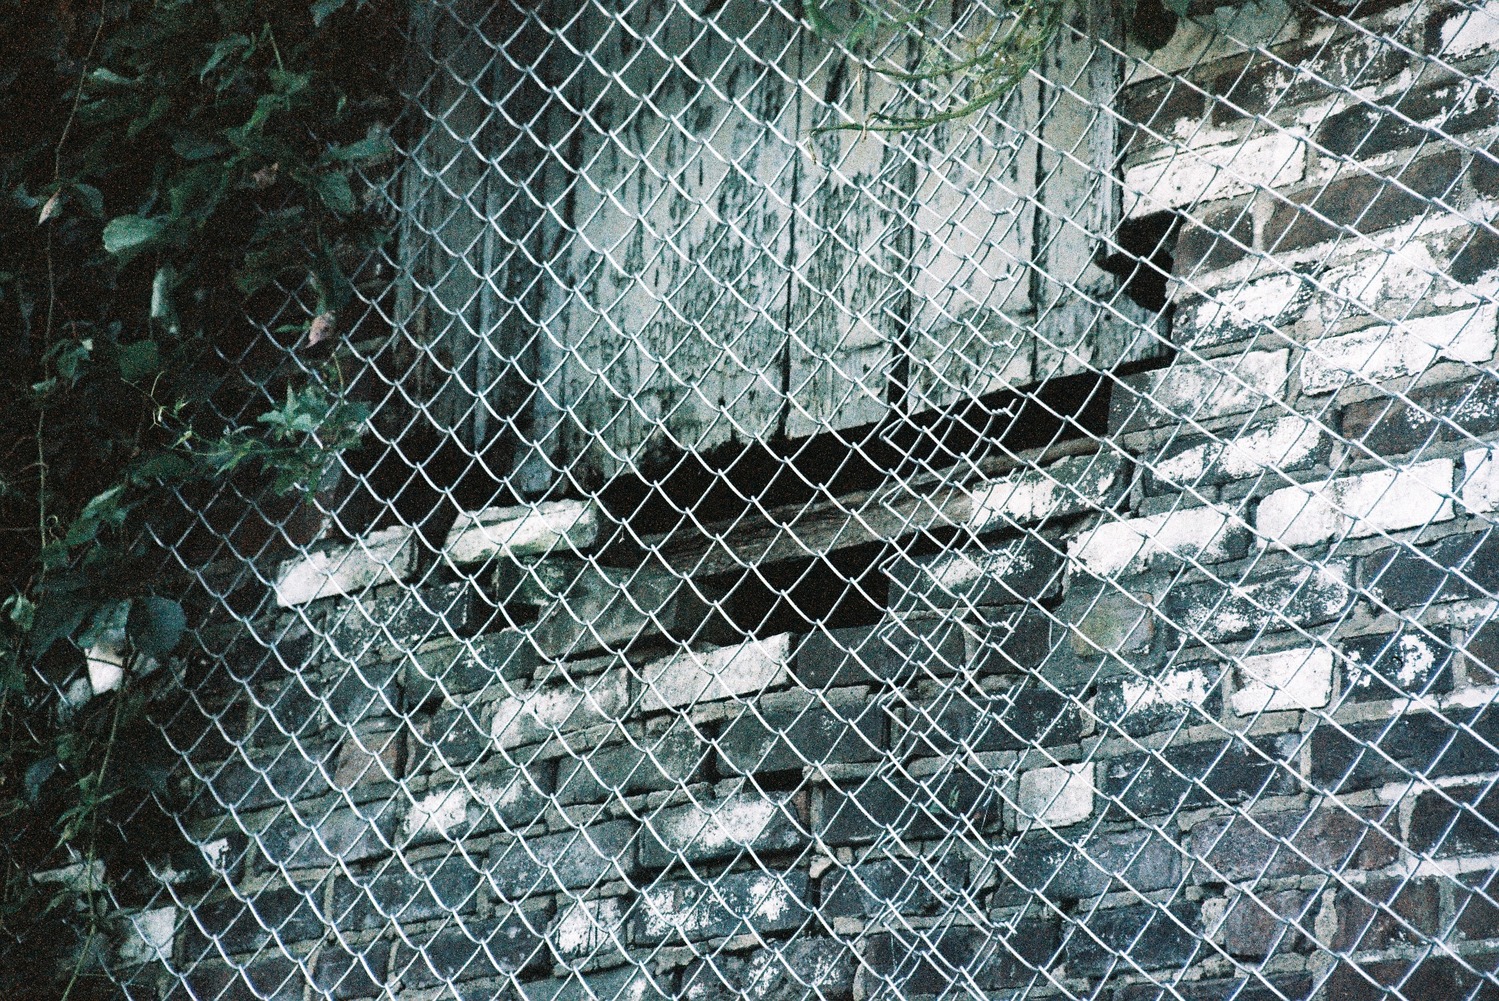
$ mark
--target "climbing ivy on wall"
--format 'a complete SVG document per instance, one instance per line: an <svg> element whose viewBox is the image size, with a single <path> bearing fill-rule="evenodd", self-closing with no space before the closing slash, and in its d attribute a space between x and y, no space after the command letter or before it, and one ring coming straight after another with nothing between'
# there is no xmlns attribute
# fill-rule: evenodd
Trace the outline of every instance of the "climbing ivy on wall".
<svg viewBox="0 0 1499 1001"><path fill-rule="evenodd" d="M172 754L157 718L181 683L181 641L192 614L163 552L189 537L226 484L248 497L294 497L315 487L332 455L356 442L367 414L347 397L336 344L369 254L386 236L385 222L367 206L361 178L390 168L387 127L398 111L387 54L401 51L397 12L372 1L308 0L0 0L0 90L5 96L0 146L0 625L0 997L82 998L114 994L104 970L123 942L116 907L142 904L166 882L193 878L170 808ZM309 308L294 318L278 312L290 291Z"/></svg>

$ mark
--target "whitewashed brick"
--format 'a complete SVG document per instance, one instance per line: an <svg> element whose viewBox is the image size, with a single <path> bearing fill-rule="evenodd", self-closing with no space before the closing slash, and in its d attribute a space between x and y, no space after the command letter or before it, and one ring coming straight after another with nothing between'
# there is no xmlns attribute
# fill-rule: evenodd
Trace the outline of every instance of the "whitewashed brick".
<svg viewBox="0 0 1499 1001"><path fill-rule="evenodd" d="M1155 463L1153 472L1159 478L1181 484L1192 484L1212 466L1223 476L1238 478L1253 476L1266 469L1288 468L1303 461L1322 443L1322 434L1316 424L1304 417L1287 415L1266 426L1223 442L1206 442Z"/></svg>
<svg viewBox="0 0 1499 1001"><path fill-rule="evenodd" d="M1379 470L1334 480L1284 487L1260 501L1255 527L1262 544L1277 543L1290 547L1316 544L1345 534L1356 537L1412 528L1453 518L1452 488L1454 465L1450 458L1421 462L1399 470Z"/></svg>
<svg viewBox="0 0 1499 1001"><path fill-rule="evenodd" d="M171 958L178 918L176 907L168 906L128 915L126 933L119 949L120 958L127 964L167 961Z"/></svg>
<svg viewBox="0 0 1499 1001"><path fill-rule="evenodd" d="M1239 685L1232 698L1233 709L1241 716L1264 711L1314 709L1326 706L1331 699L1333 661L1332 651L1324 647L1307 647L1246 657L1238 663Z"/></svg>
<svg viewBox="0 0 1499 1001"><path fill-rule="evenodd" d="M1199 363L1176 364L1148 374L1140 381L1140 389L1166 416L1172 418L1190 418L1201 421L1254 409L1269 400L1278 400L1283 396L1289 369L1289 350L1251 352L1209 359Z"/></svg>
<svg viewBox="0 0 1499 1001"><path fill-rule="evenodd" d="M1144 570L1149 562L1163 556L1210 561L1226 558L1233 535L1228 514L1215 508L1201 507L1174 510L1160 514L1121 521L1106 520L1069 543L1068 558L1093 574L1103 577Z"/></svg>
<svg viewBox="0 0 1499 1001"><path fill-rule="evenodd" d="M1269 135L1213 146L1179 149L1164 157L1127 168L1125 174L1127 216L1131 217L1246 193L1256 188L1273 187L1294 183L1304 177L1306 162L1305 143L1291 133L1277 131Z"/></svg>
<svg viewBox="0 0 1499 1001"><path fill-rule="evenodd" d="M1499 45L1499 2L1490 1L1470 8L1459 6L1440 27L1441 55L1447 59L1458 59Z"/></svg>
<svg viewBox="0 0 1499 1001"><path fill-rule="evenodd" d="M686 651L652 662L641 669L644 690L640 704L641 711L683 706L757 693L768 686L781 683L787 679L790 654L789 633L706 651Z"/></svg>
<svg viewBox="0 0 1499 1001"><path fill-rule="evenodd" d="M446 835L465 820L469 799L465 789L455 787L430 793L415 801L405 819L403 828L408 838L427 833Z"/></svg>
<svg viewBox="0 0 1499 1001"><path fill-rule="evenodd" d="M1122 472L1122 461L1118 456L1102 455L1067 458L1047 468L1017 471L1000 480L973 488L973 511L969 523L975 531L1010 525L1033 523L1052 517L1071 515L1098 509L1118 483Z"/></svg>
<svg viewBox="0 0 1499 1001"><path fill-rule="evenodd" d="M617 668L600 674L579 679L577 684L561 683L546 685L517 696L508 696L496 702L490 724L490 735L496 746L506 748L542 741L559 732L574 731L619 720L626 713L629 702L628 680L624 672Z"/></svg>
<svg viewBox="0 0 1499 1001"><path fill-rule="evenodd" d="M547 936L555 951L564 957L587 958L613 945L617 949L624 936L625 918L622 899L616 897L594 900L577 901L565 908L558 916Z"/></svg>
<svg viewBox="0 0 1499 1001"><path fill-rule="evenodd" d="M1463 456L1464 479L1461 491L1461 500L1464 507L1471 513L1487 513L1499 509L1499 462L1495 461L1493 450L1485 447L1468 450Z"/></svg>
<svg viewBox="0 0 1499 1001"><path fill-rule="evenodd" d="M1022 815L1048 826L1065 826L1086 820L1093 812L1095 786L1094 763L1085 763L1035 769L1023 773L1020 778L1016 805Z"/></svg>
<svg viewBox="0 0 1499 1001"><path fill-rule="evenodd" d="M1490 303L1437 316L1405 321L1402 325L1380 325L1349 334L1310 341L1300 369L1304 393L1312 395L1333 392L1347 383L1372 382L1418 375L1439 359L1478 364L1492 359L1496 348L1496 307Z"/></svg>
<svg viewBox="0 0 1499 1001"><path fill-rule="evenodd" d="M273 586L278 606L290 607L322 598L350 594L378 584L403 578L410 570L413 563L415 532L407 526L396 526L370 534L348 545L311 553L283 563Z"/></svg>
<svg viewBox="0 0 1499 1001"><path fill-rule="evenodd" d="M484 562L500 556L543 556L558 550L569 552L587 548L596 540L598 529L598 510L592 502L565 500L526 506L489 508L478 512L461 514L447 536L444 553L453 564Z"/></svg>

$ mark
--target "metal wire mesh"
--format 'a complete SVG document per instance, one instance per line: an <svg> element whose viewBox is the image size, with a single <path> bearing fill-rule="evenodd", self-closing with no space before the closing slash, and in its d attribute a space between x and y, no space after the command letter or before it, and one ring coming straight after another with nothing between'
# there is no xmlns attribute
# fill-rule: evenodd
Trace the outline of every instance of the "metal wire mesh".
<svg viewBox="0 0 1499 1001"><path fill-rule="evenodd" d="M1062 35L1008 98L925 129L860 128L962 104L964 80L921 70L964 55L1005 11L986 0L930 5L913 25L858 40L816 34L796 4L745 0L492 4L454 0L412 12L399 169L369 187L399 221L399 237L365 268L348 391L375 404L368 442L296 511L228 497L244 514L213 522L212 545L167 542L201 596L190 700L161 721L181 756L182 830L209 861L208 879L174 878L134 917L117 976L132 997L902 998L1484 998L1498 992L1495 594L1496 277L1494 52L1499 16L1492 4L1233 5L1150 22L1170 39L1147 52L1105 5L1070 7ZM304 311L296 289L270 329Z"/></svg>

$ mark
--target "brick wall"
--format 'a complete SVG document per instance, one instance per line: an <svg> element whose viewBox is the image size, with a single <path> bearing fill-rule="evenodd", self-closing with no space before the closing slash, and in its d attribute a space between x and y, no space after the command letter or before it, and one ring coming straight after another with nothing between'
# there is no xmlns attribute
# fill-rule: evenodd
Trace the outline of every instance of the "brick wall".
<svg viewBox="0 0 1499 1001"><path fill-rule="evenodd" d="M1499 42L1492 6L1375 3L1347 18L1313 8L1229 7L1211 15L1257 52L1185 29L1154 61L1178 72L1139 72L1120 98L1127 215L1177 211L1171 363L1114 380L1107 429L1095 450L1033 451L941 495L916 535L881 529L877 622L745 636L713 610L734 600L729 576L684 574L650 553L596 558L618 527L587 503L498 512L459 525L435 567L400 529L282 568L270 600L253 599L249 627L226 627L202 650L197 702L174 723L195 805L187 827L213 869L153 916L175 998L197 997L844 998L907 995L1227 999L1499 996L1499 791L1499 630L1491 623L1499 581L1499 469L1485 443L1499 435L1495 355L1499 163L1485 154L1499 121L1486 79Z"/></svg>

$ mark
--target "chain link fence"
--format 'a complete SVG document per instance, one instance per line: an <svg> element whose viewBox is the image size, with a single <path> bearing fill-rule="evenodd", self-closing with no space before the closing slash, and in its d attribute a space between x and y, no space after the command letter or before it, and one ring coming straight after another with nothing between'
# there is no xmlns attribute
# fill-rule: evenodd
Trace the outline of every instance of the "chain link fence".
<svg viewBox="0 0 1499 1001"><path fill-rule="evenodd" d="M408 53L379 52L409 99L397 167L368 186L399 232L358 277L362 316L342 318L347 394L373 404L367 439L300 505L226 497L201 540L166 540L197 595L187 701L160 719L180 759L175 817L200 858L132 907L116 975L130 997L637 999L954 997L1150 999L1499 997L1499 730L1495 711L1499 386L1495 379L1499 114L1493 87L1499 6L1461 2L1194 4L1184 17L1152 3L1066 6L1062 32L1007 96L946 119L982 94L972 75L929 72L980 54L1009 9L983 0L921 5L900 31L815 30L800 5L760 0L495 3L454 0L412 10ZM306 318L293 289L267 329Z"/></svg>

